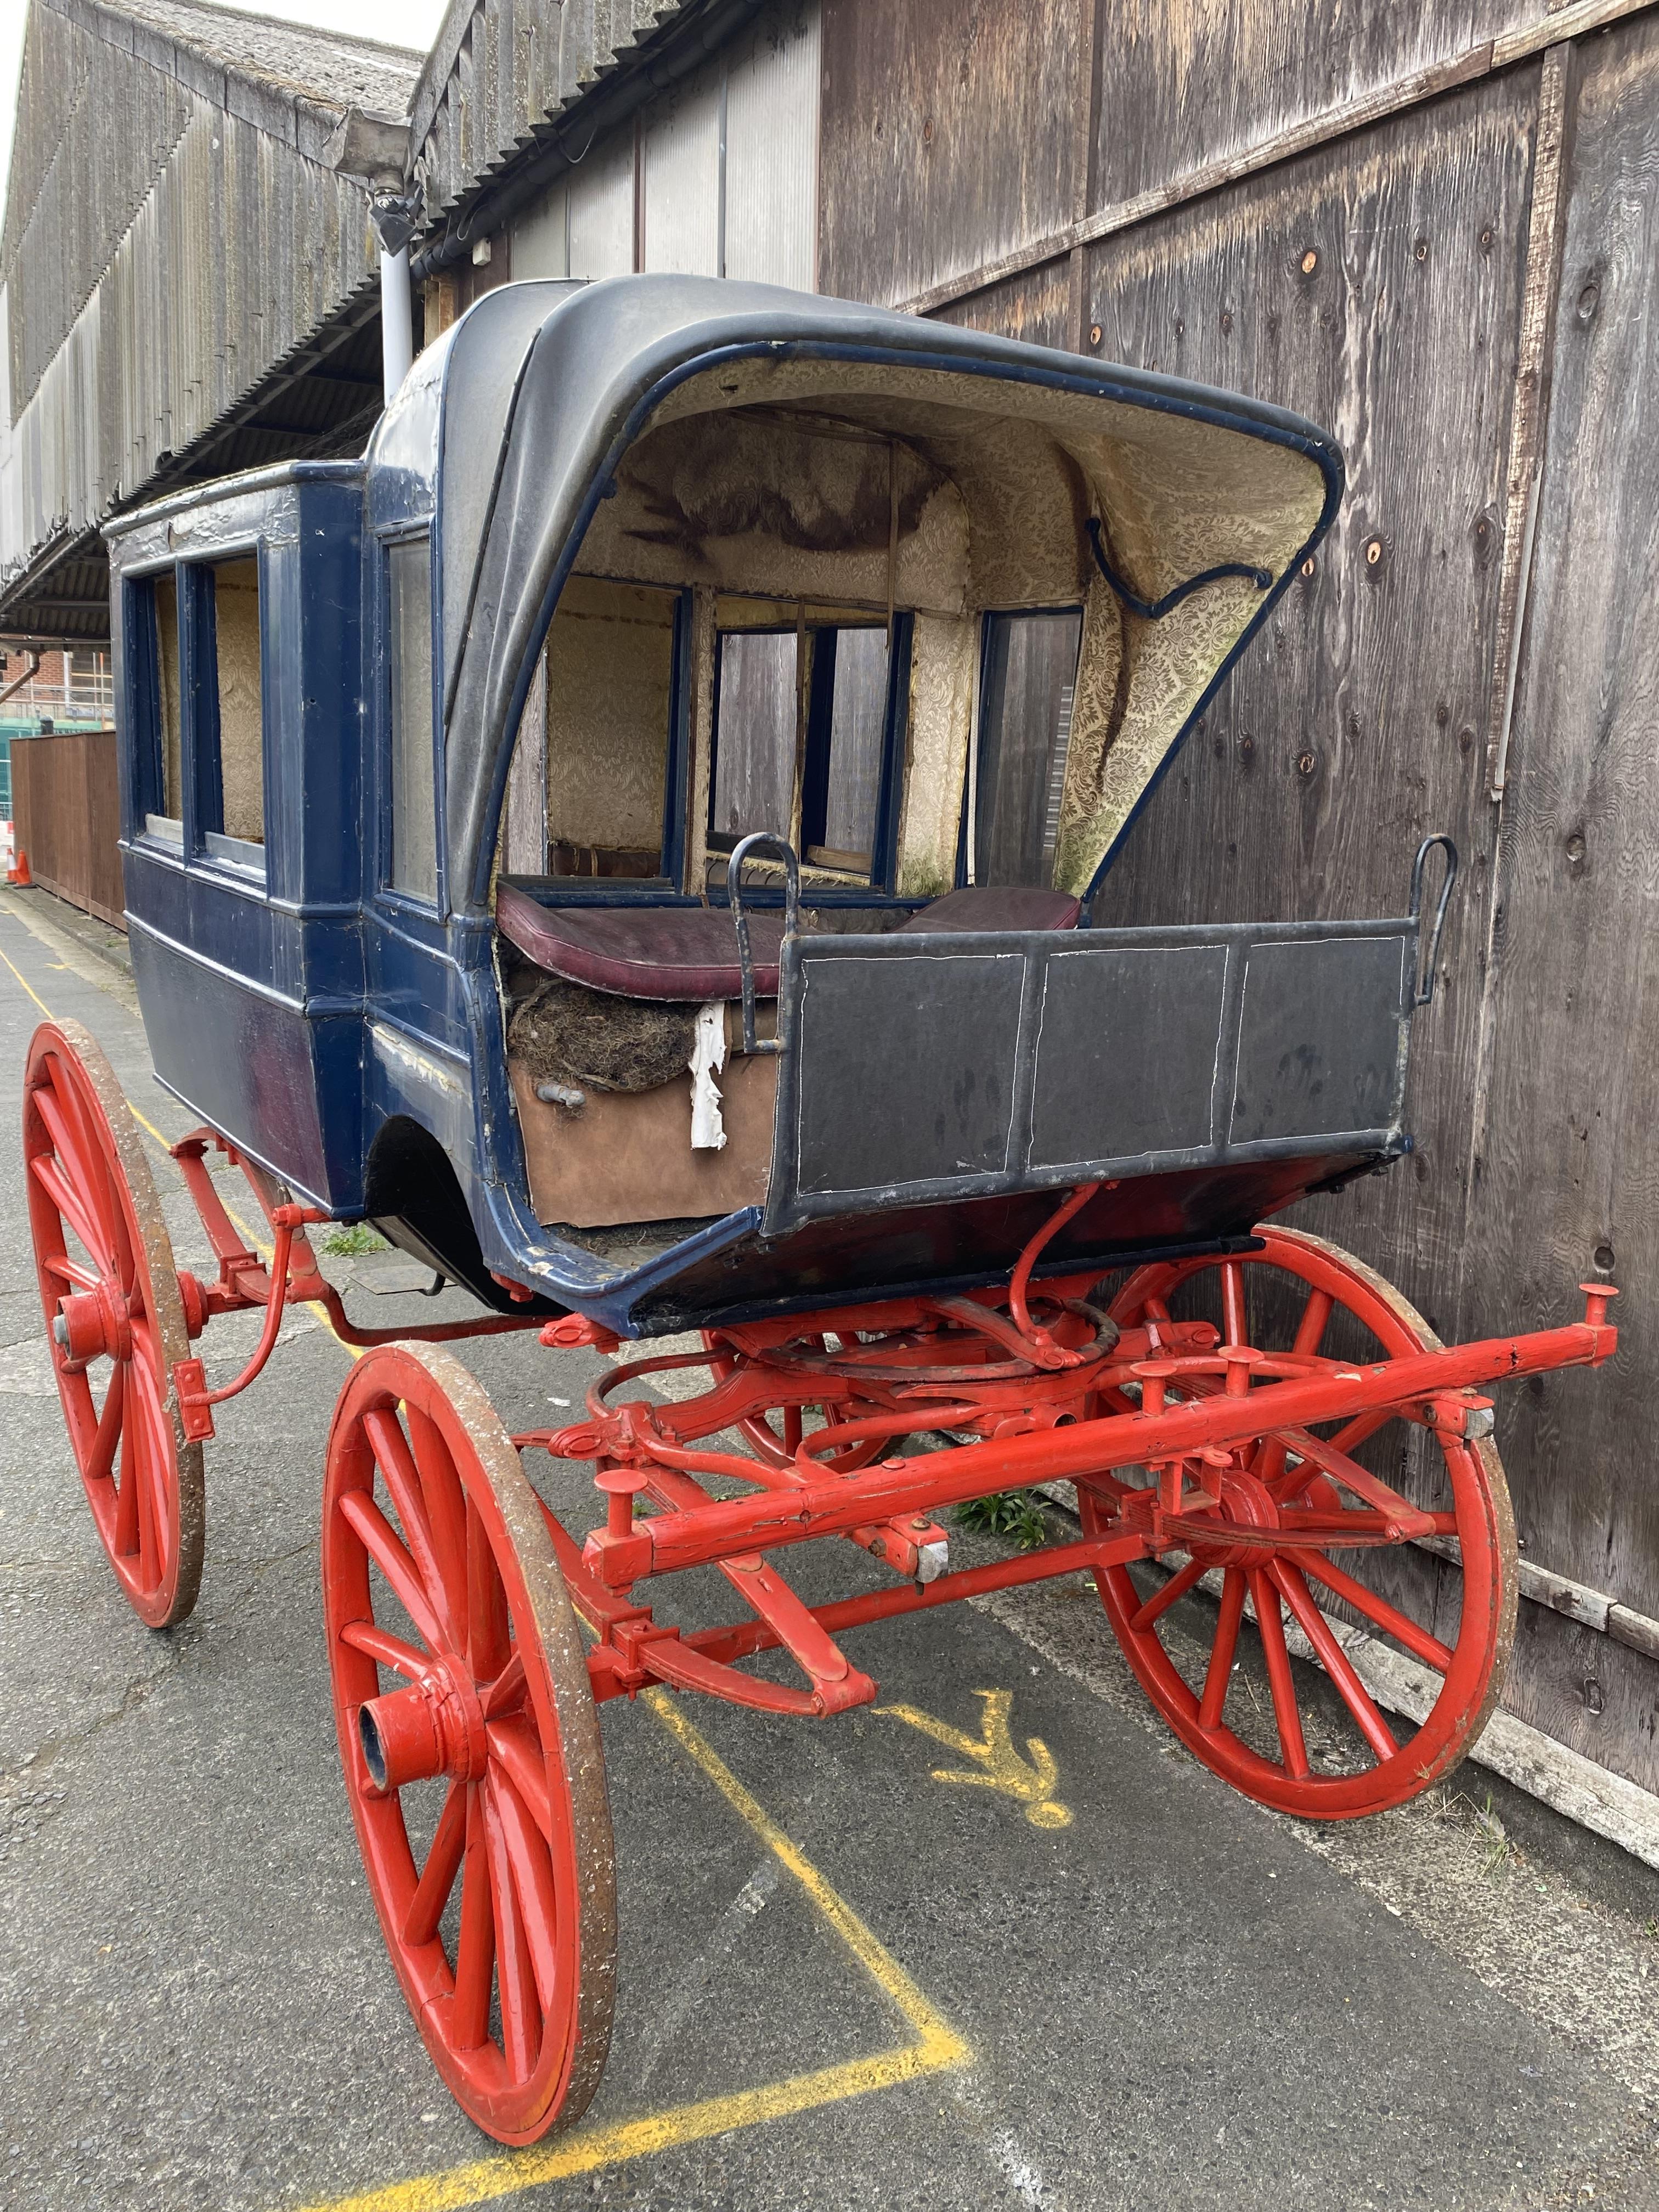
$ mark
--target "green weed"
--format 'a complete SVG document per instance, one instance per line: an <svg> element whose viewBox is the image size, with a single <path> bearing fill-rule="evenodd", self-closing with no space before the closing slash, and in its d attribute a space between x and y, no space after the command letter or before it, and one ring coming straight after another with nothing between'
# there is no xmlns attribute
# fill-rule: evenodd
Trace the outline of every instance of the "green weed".
<svg viewBox="0 0 1659 2212"><path fill-rule="evenodd" d="M333 1256L360 1256L388 1249L386 1240L365 1222L334 1230L323 1242L322 1249L325 1254Z"/></svg>
<svg viewBox="0 0 1659 2212"><path fill-rule="evenodd" d="M1042 1510L1028 1493L1015 1491L995 1493L966 1502L957 1510L957 1521L963 1527L1011 1540L1019 1550L1035 1549L1048 1541L1048 1528Z"/></svg>

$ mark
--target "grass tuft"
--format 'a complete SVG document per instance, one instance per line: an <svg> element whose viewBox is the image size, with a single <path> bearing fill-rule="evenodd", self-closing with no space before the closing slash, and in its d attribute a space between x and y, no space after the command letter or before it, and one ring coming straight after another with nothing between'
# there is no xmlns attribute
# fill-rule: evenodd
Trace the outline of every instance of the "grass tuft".
<svg viewBox="0 0 1659 2212"><path fill-rule="evenodd" d="M332 1256L359 1256L389 1249L385 1239L366 1222L337 1228L323 1241L322 1249L325 1254Z"/></svg>
<svg viewBox="0 0 1659 2212"><path fill-rule="evenodd" d="M959 1507L956 1518L961 1526L1010 1540L1021 1551L1037 1548L1048 1540L1048 1527L1041 1509L1027 1492L1012 1491L995 1493L967 1502Z"/></svg>

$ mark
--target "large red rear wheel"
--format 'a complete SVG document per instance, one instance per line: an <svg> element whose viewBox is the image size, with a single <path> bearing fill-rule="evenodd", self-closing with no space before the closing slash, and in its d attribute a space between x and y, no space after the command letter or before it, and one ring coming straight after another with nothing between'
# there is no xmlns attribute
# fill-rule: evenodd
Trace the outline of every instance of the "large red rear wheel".
<svg viewBox="0 0 1659 2212"><path fill-rule="evenodd" d="M579 1633L540 1508L510 1439L480 1385L447 1351L413 1343L375 1348L359 1361L338 1401L329 1439L323 1513L322 1560L327 1642L342 1759L365 1867L392 1960L428 2051L463 2110L498 2140L521 2145L580 2115L597 2087L608 2050L615 1973L616 1917L613 1845L598 1721Z"/></svg>
<svg viewBox="0 0 1659 2212"><path fill-rule="evenodd" d="M1363 1815L1405 1802L1443 1774L1476 1740L1496 1701L1515 1630L1516 1572L1514 1526L1504 1472L1495 1449L1370 1415L1275 1435L1268 1420L1275 1376L1254 1381L1265 1428L1218 1472L1214 1540L1198 1542L1159 1589L1142 1592L1125 1566L1097 1571L1099 1594L1130 1664L1159 1712L1194 1755L1248 1796L1288 1813L1324 1820ZM1362 1263L1317 1237L1268 1224L1259 1254L1153 1264L1134 1273L1113 1301L1112 1316L1125 1329L1171 1315L1214 1319L1226 1346L1340 1364L1438 1348L1439 1339L1399 1292ZM1344 1478L1344 1468L1372 1470L1414 1510L1432 1516L1431 1540L1456 1537L1462 1583L1425 1550L1378 1547L1376 1494L1361 1495ZM1318 1549L1275 1541L1298 1510L1338 1532ZM1078 1488L1085 1528L1105 1528L1113 1510L1112 1488ZM1256 1620L1264 1686L1241 1664L1241 1625L1248 1611ZM1313 1651L1330 1686L1315 1699L1287 1645ZM1214 1611L1181 1607L1177 1601L1204 1577L1220 1585ZM1170 1401L1225 1386L1202 1376L1169 1382ZM1416 1719L1403 1719L1376 1693L1382 1668ZM1369 1642L1357 1645L1343 1628L1358 1627Z"/></svg>
<svg viewBox="0 0 1659 2212"><path fill-rule="evenodd" d="M184 1441L171 1373L191 1349L170 1241L143 1147L112 1067L91 1034L76 1022L42 1023L31 1041L24 1084L23 1146L28 1210L40 1291L69 1438L104 1549L134 1610L152 1627L169 1626L190 1613L198 1594L205 1528L202 1448Z"/></svg>

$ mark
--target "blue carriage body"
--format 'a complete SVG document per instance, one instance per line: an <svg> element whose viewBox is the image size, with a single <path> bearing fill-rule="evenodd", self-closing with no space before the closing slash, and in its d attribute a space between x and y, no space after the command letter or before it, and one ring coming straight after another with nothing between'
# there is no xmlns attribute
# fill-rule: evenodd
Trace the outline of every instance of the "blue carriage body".
<svg viewBox="0 0 1659 2212"><path fill-rule="evenodd" d="M972 450L979 417L1049 441L1086 485L1058 520L1103 652L1116 651L1121 730L1096 779L1123 788L1066 857L1084 904L1167 762L1328 524L1341 491L1340 456L1312 426L1253 402L846 303L697 279L635 278L590 287L532 283L491 293L418 360L362 461L293 465L228 480L143 509L111 527L124 857L132 963L159 1078L188 1108L304 1199L344 1219L367 1217L494 1306L527 1289L541 1310L580 1310L626 1334L841 1297L994 1279L1066 1186L1093 1178L1113 1187L1067 1231L1054 1264L1223 1244L1315 1186L1401 1152L1405 1045L1417 976L1417 920L1246 929L883 933L951 886L893 866L852 885L821 867L805 896L818 924L783 944L778 989L779 1101L764 1194L626 1251L538 1219L504 1036L502 946L495 911L508 765L550 621L610 500L660 580L672 526L627 474L638 451L669 453L682 482L711 436L818 435L886 437L892 507L835 556L886 565L890 653L918 614L894 590L928 525L904 509L896 471ZM653 878L514 878L547 912L697 909L726 900L714 854L690 853L701 683L689 610L714 556L699 544L683 555L661 871ZM429 647L429 706L398 693L419 744L430 730L430 895L396 883L394 661ZM1183 513L1247 446L1278 471L1262 493L1224 493L1204 630L1176 550L1159 566L1159 516ZM890 1080L895 1041L931 1006L939 1016L937 1139L917 1139L916 1086ZM929 797L900 730L880 836L910 834ZM1143 671L1185 622L1191 637L1162 723L1134 704ZM949 486L982 568L1001 492ZM1111 427L1115 507L1087 476L1092 409ZM1131 553L1145 599L1109 568L1092 504ZM392 562L416 585L393 638ZM223 676L231 639L242 641L241 695ZM957 582L957 630L985 614ZM757 548L765 531L751 514L731 541Z"/></svg>

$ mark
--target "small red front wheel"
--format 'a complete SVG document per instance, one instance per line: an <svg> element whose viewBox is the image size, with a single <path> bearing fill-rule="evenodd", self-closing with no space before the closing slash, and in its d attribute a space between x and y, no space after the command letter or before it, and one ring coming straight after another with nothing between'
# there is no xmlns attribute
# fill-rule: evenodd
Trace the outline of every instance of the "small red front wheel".
<svg viewBox="0 0 1659 2212"><path fill-rule="evenodd" d="M510 1439L481 1386L449 1352L422 1344L372 1349L357 1364L337 1403L329 1439L323 1509L322 1565L328 1652L342 1760L368 1882L395 1969L428 2051L462 2109L498 2141L523 2145L581 2114L595 2092L607 2057L615 1978L616 1920L614 1852L598 1720L580 1636L539 1505Z"/></svg>
<svg viewBox="0 0 1659 2212"><path fill-rule="evenodd" d="M1515 1530L1504 1472L1495 1446L1417 1429L1385 1413L1281 1430L1272 1420L1275 1381L1264 1376L1250 1391L1262 1431L1218 1472L1217 1501L1193 1520L1204 1532L1160 1589L1143 1594L1123 1565L1096 1571L1100 1595L1127 1660L1157 1710L1194 1754L1243 1793L1287 1814L1324 1820L1359 1816L1403 1804L1445 1773L1477 1739L1497 1700L1515 1631L1517 1571ZM1212 1320L1224 1345L1330 1368L1439 1348L1439 1339L1398 1291L1359 1261L1309 1233L1266 1224L1258 1252L1151 1264L1134 1272L1113 1300L1112 1316L1124 1329L1175 1316ZM1429 1517L1437 1543L1455 1538L1461 1577L1406 1541L1380 1540L1376 1496L1355 1492L1374 1474L1399 1504ZM1383 1710L1355 1658L1366 1650L1379 1656L1413 1719ZM1238 1666L1241 1624L1248 1610L1258 1623L1266 1696ZM1331 1688L1315 1705L1291 1662L1293 1645L1316 1654ZM1110 1492L1079 1484L1079 1512L1091 1534L1110 1525ZM1184 1617L1177 1601L1206 1575L1219 1589L1216 1614ZM1200 1396L1223 1385L1200 1376L1170 1383L1172 1396Z"/></svg>
<svg viewBox="0 0 1659 2212"><path fill-rule="evenodd" d="M183 1440L172 1374L191 1349L171 1245L149 1164L115 1073L94 1037L77 1022L43 1022L32 1036L25 1075L22 1139L27 1204L40 1292L67 1432L100 1540L132 1608L151 1627L168 1627L190 1613L201 1577L205 1515L202 1447Z"/></svg>

